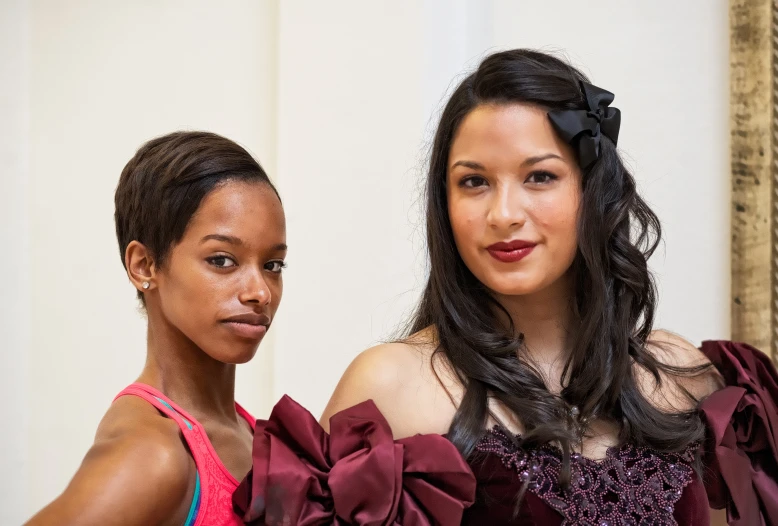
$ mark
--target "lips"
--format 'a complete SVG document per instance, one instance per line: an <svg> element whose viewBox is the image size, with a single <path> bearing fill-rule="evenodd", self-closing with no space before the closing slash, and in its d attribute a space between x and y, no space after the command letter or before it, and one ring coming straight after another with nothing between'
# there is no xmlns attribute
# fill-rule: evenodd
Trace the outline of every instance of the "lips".
<svg viewBox="0 0 778 526"><path fill-rule="evenodd" d="M500 242L490 245L486 249L493 258L501 262L508 263L514 263L519 261L528 256L536 246L536 243L520 240L514 240L506 242Z"/></svg>
<svg viewBox="0 0 778 526"><path fill-rule="evenodd" d="M253 340L260 340L265 334L270 324L270 319L266 314L252 313L242 313L227 318L221 321L225 326L238 336Z"/></svg>

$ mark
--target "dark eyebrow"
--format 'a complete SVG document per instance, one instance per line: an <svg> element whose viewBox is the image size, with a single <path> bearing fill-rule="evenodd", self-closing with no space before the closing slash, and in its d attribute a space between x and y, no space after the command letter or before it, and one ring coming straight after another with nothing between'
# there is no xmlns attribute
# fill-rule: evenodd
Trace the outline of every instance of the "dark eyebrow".
<svg viewBox="0 0 778 526"><path fill-rule="evenodd" d="M243 245L243 241L238 237L220 234L211 234L203 237L200 244L202 244L209 240L215 240L224 242L238 246Z"/></svg>
<svg viewBox="0 0 778 526"><path fill-rule="evenodd" d="M462 166L474 170L485 171L485 167L479 163L473 161L465 160L461 160L454 163L451 167L452 169L458 166Z"/></svg>
<svg viewBox="0 0 778 526"><path fill-rule="evenodd" d="M240 246L244 244L242 240L238 237L220 234L209 234L211 235L204 236L201 241L201 244L209 240L215 240L225 242L233 245ZM280 243L273 246L272 249L274 251L288 251L288 247L285 243Z"/></svg>
<svg viewBox="0 0 778 526"><path fill-rule="evenodd" d="M555 158L564 161L561 156L551 153L527 158L522 164L521 166L528 166L533 165L545 160Z"/></svg>
<svg viewBox="0 0 778 526"><path fill-rule="evenodd" d="M555 158L555 159L564 160L559 155L552 153L530 157L524 160L521 165L523 167L533 165L545 160ZM466 160L461 160L454 163L451 168L452 169L458 166L462 166L474 170L485 171L485 167L478 162Z"/></svg>

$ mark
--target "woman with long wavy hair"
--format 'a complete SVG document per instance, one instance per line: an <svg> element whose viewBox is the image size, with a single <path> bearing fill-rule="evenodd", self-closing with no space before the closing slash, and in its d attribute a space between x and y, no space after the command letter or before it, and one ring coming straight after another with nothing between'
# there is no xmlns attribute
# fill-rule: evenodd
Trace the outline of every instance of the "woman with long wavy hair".
<svg viewBox="0 0 778 526"><path fill-rule="evenodd" d="M454 91L441 116L432 148L426 191L428 280L406 338L362 352L344 374L317 427L303 409L285 398L255 438L254 470L236 503L255 512L243 518L271 524L281 516L293 524L314 524L318 517L340 524L615 524L709 525L712 508L727 508L730 525L778 524L778 374L767 357L750 346L723 341L703 343L699 349L679 336L652 329L657 297L647 262L661 237L659 220L637 193L635 182L616 151L621 115L612 105L614 94L590 84L583 74L560 59L536 51L514 50L489 55ZM437 478L424 492L416 489L422 476L405 465L420 456L434 465L447 446L437 442L413 450L406 441L443 436L472 468L471 479L451 460L451 474L438 465ZM423 513L407 514L401 506L421 494L450 498L419 506ZM292 456L299 464L298 491L279 468ZM390 495L388 501L372 496L376 492ZM446 505L451 514L435 514Z"/></svg>

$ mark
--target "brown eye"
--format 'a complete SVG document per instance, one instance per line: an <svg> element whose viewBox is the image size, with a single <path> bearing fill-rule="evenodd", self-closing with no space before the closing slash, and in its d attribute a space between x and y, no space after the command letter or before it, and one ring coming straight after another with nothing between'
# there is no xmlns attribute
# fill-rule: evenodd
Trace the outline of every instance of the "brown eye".
<svg viewBox="0 0 778 526"><path fill-rule="evenodd" d="M467 188L474 188L487 185L486 179L480 176L475 175L471 176L467 176L460 181L459 186Z"/></svg>
<svg viewBox="0 0 778 526"><path fill-rule="evenodd" d="M557 176L549 172L545 171L537 171L530 173L526 181L535 184L546 184L551 182L557 179Z"/></svg>
<svg viewBox="0 0 778 526"><path fill-rule="evenodd" d="M281 260L272 261L267 263L264 267L267 270L274 273L281 273L283 269L287 266L285 262Z"/></svg>
<svg viewBox="0 0 778 526"><path fill-rule="evenodd" d="M219 268L229 268L238 265L231 257L220 255L207 258L206 261L213 266Z"/></svg>

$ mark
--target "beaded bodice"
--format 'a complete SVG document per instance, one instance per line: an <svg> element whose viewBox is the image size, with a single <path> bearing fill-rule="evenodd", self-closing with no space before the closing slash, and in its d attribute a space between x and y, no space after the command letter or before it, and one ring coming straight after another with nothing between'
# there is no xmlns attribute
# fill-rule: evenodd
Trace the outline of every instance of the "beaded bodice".
<svg viewBox="0 0 778 526"><path fill-rule="evenodd" d="M478 452L497 455L505 467L516 471L521 482L527 484L527 489L564 517L563 525L594 524L599 526L647 524L661 526L677 525L673 513L675 504L681 497L684 487L692 481L694 472L692 466L695 447L689 447L683 454L660 454L649 449L627 445L609 449L604 459L595 461L574 453L571 457L571 484L566 490L560 485L559 478L562 465L562 452L557 448L549 445L530 450L522 449L515 438L499 428L495 428L486 434L477 446Z"/></svg>

